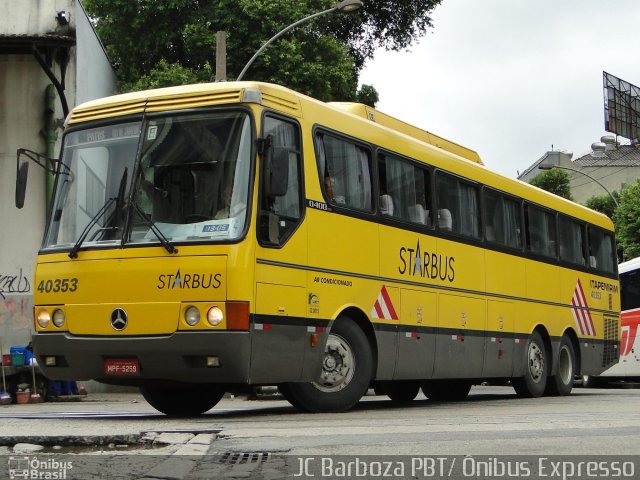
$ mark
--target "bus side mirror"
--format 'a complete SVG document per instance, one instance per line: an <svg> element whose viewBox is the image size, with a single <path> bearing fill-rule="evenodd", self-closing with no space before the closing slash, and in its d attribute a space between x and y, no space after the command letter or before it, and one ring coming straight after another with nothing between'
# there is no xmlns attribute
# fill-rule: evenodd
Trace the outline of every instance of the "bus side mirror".
<svg viewBox="0 0 640 480"><path fill-rule="evenodd" d="M281 147L272 146L267 150L265 175L266 173L266 192L267 196L272 197L284 196L287 192L289 169L289 149Z"/></svg>
<svg viewBox="0 0 640 480"><path fill-rule="evenodd" d="M18 148L16 162L16 179L15 204L17 208L22 208L25 200L27 179L28 175L29 163L31 160L46 171L54 175L62 174L67 175L72 179L71 171L57 159L47 157L34 151L24 148ZM23 155L26 159L22 160Z"/></svg>
<svg viewBox="0 0 640 480"><path fill-rule="evenodd" d="M19 156L17 160L16 175L15 202L16 207L20 209L23 208L26 194L27 178L28 177L29 163L30 162L26 161L21 164L19 162Z"/></svg>

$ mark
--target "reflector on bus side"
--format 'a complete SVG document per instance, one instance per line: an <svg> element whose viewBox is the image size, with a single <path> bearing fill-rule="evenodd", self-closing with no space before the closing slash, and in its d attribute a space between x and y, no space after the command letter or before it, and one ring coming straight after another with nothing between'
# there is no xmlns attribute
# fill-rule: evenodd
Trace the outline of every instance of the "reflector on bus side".
<svg viewBox="0 0 640 480"><path fill-rule="evenodd" d="M238 330L249 331L249 302L226 302L227 324L227 330Z"/></svg>

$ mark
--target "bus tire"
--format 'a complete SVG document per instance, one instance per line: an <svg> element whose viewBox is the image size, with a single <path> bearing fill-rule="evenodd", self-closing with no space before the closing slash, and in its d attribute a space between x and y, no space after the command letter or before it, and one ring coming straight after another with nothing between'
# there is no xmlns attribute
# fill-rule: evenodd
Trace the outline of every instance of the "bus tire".
<svg viewBox="0 0 640 480"><path fill-rule="evenodd" d="M410 402L414 400L418 394L420 389L420 383L417 381L390 381L385 386L385 394L394 402L399 403Z"/></svg>
<svg viewBox="0 0 640 480"><path fill-rule="evenodd" d="M204 413L214 407L222 398L225 392L224 388L218 385L204 384L190 385L183 387L140 387L140 391L147 402L154 408L162 413L171 416L196 416Z"/></svg>
<svg viewBox="0 0 640 480"><path fill-rule="evenodd" d="M338 318L335 323L328 337L319 378L315 382L305 383L291 383L284 385L283 394L293 406L307 412L342 412L354 407L367 391L374 372L373 357L370 345L366 336L356 323L346 318Z"/></svg>
<svg viewBox="0 0 640 480"><path fill-rule="evenodd" d="M427 380L422 382L421 387L425 396L434 401L460 401L466 399L471 388L471 382L463 380L452 379L450 380Z"/></svg>
<svg viewBox="0 0 640 480"><path fill-rule="evenodd" d="M539 397L543 395L546 387L548 366L546 350L542 337L539 332L534 331L530 336L527 342L525 350L525 368L524 377L512 378L512 384L518 396L522 397L531 398Z"/></svg>
<svg viewBox="0 0 640 480"><path fill-rule="evenodd" d="M606 386L607 382L601 377L592 376L586 375L582 375L582 388L600 388Z"/></svg>
<svg viewBox="0 0 640 480"><path fill-rule="evenodd" d="M545 391L545 395L556 396L565 396L570 394L572 390L574 382L576 359L573 345L570 339L565 334L562 338L558 355L558 362L557 373L547 379L547 383Z"/></svg>
<svg viewBox="0 0 640 480"><path fill-rule="evenodd" d="M285 399L295 408L302 411L306 411L305 410L302 405L297 401L295 396L292 392L291 387L291 383L282 384L278 385L278 389Z"/></svg>

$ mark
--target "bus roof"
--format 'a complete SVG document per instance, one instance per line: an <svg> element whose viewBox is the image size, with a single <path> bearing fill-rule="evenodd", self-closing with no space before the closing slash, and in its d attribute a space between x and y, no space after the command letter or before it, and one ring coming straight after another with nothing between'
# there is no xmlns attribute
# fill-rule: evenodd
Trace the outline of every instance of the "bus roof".
<svg viewBox="0 0 640 480"><path fill-rule="evenodd" d="M301 119L315 105L318 120L313 122L325 121L344 129L345 134L354 135L374 143L382 134L395 136L397 141L386 142L387 148L391 143L402 154L415 158L426 148L431 151L429 162L433 167L445 169L459 175L528 200L588 221L608 230L613 230L613 224L607 216L518 180L509 178L485 167L477 153L443 138L360 104L335 102L325 103L279 85L249 81L193 84L127 93L90 101L75 107L67 119L68 124L153 112L169 111L227 104L254 103Z"/></svg>
<svg viewBox="0 0 640 480"><path fill-rule="evenodd" d="M462 157L479 164L484 165L479 155L476 151L467 148L437 135L433 133L422 129L386 114L366 105L358 103L340 102L330 102L329 104L382 125L410 136Z"/></svg>
<svg viewBox="0 0 640 480"><path fill-rule="evenodd" d="M640 269L640 257L636 257L636 258L623 262L618 265L618 269L619 273L625 273L634 270Z"/></svg>

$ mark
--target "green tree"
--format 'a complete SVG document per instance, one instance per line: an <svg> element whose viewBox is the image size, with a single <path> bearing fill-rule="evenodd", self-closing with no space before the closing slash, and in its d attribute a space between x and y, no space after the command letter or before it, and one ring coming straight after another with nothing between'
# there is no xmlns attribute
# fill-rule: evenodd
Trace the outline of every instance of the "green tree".
<svg viewBox="0 0 640 480"><path fill-rule="evenodd" d="M640 256L640 178L635 184L628 186L621 191L619 198L619 206L615 211L614 216L614 220L616 227L616 236L618 244L623 249L624 258L629 259Z"/></svg>
<svg viewBox="0 0 640 480"><path fill-rule="evenodd" d="M121 82L121 91L145 88L151 85L162 85L210 81L212 76L211 66L215 63L215 31L227 31L227 77L234 80L252 55L266 40L286 26L304 17L331 7L336 0L84 0L85 7L94 20L98 32ZM247 72L245 79L267 81L281 84L326 101L335 100L354 101L357 97L358 75L365 62L378 47L396 50L405 48L432 26L430 13L442 0L377 0L366 2L361 10L353 14L335 14L322 16L287 33L264 51ZM375 98L368 91L365 99Z"/></svg>
<svg viewBox="0 0 640 480"><path fill-rule="evenodd" d="M379 100L379 96L377 90L371 85L363 84L357 93L356 98L357 102L362 103L371 107L375 107Z"/></svg>
<svg viewBox="0 0 640 480"><path fill-rule="evenodd" d="M530 184L547 191L567 199L569 200L573 200L570 190L569 180L569 176L567 172L560 169L555 168L539 174L530 181Z"/></svg>
<svg viewBox="0 0 640 480"><path fill-rule="evenodd" d="M616 207L616 205L610 194L608 194L590 197L584 204L589 208L597 211L606 215L613 220ZM619 202L619 194L616 190L612 194Z"/></svg>

